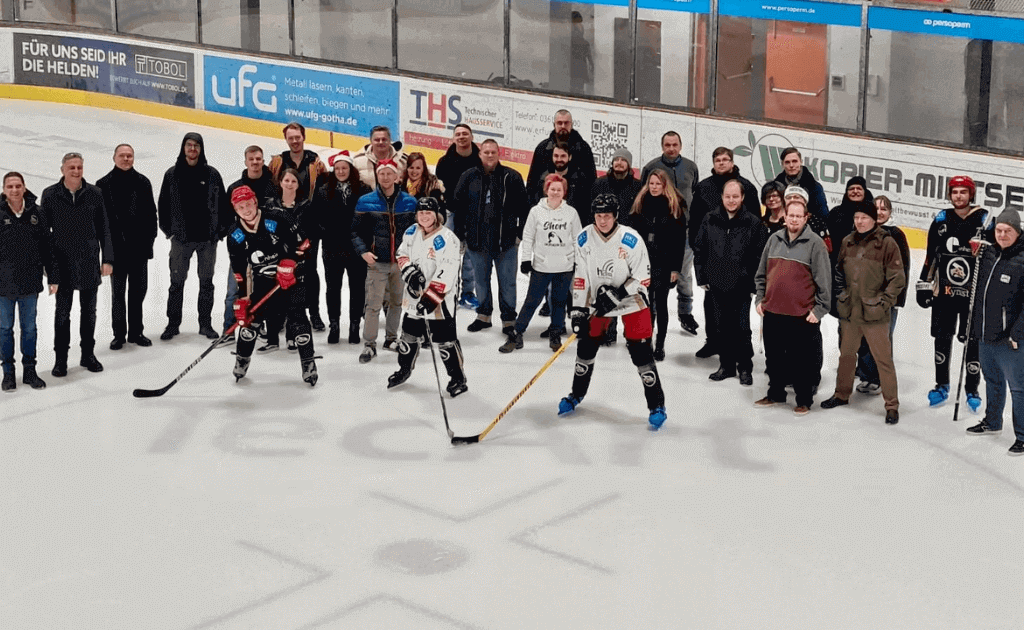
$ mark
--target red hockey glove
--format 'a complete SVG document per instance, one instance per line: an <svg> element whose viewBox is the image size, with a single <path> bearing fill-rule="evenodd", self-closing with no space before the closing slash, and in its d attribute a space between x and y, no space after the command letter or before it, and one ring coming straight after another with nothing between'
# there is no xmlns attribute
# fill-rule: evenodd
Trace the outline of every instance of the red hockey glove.
<svg viewBox="0 0 1024 630"><path fill-rule="evenodd" d="M249 312L250 304L250 299L247 297L242 297L235 300L233 304L233 309L236 321L239 327L249 327L252 322L252 317Z"/></svg>
<svg viewBox="0 0 1024 630"><path fill-rule="evenodd" d="M284 290L288 289L296 283L295 272L296 263L294 260L286 259L279 261L277 268L277 273L276 277L278 285Z"/></svg>

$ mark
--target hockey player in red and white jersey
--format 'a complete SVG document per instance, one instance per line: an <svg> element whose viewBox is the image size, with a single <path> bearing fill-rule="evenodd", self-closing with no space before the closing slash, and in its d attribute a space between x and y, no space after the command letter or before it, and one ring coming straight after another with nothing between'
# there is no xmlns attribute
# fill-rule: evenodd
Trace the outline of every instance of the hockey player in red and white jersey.
<svg viewBox="0 0 1024 630"><path fill-rule="evenodd" d="M570 316L573 330L579 338L575 371L571 393L559 402L559 415L567 414L576 408L587 394L598 349L613 318L621 317L629 354L641 377L649 410L649 423L653 430L659 429L667 418L664 393L654 359L651 339L653 332L647 292L650 284L650 262L645 244L639 234L631 228L618 224L619 205L616 196L602 193L591 203L594 222L579 233L575 249L575 271Z"/></svg>
<svg viewBox="0 0 1024 630"><path fill-rule="evenodd" d="M415 224L405 231L396 255L405 285L402 307L404 314L401 336L398 343L399 370L388 378L388 389L402 384L409 378L429 326L430 338L437 346L450 380L446 389L453 398L468 390L463 364L462 351L457 338L454 316L458 294L457 287L461 263L461 243L452 231L443 226L446 218L436 198L427 196L418 201Z"/></svg>

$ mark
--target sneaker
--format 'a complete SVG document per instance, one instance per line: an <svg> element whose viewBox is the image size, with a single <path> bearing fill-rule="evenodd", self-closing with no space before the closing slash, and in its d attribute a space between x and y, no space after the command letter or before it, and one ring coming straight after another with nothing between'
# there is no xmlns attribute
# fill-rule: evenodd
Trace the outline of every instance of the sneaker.
<svg viewBox="0 0 1024 630"><path fill-rule="evenodd" d="M338 344L340 341L340 331L339 322L336 320L331 320L330 325L328 339L328 344Z"/></svg>
<svg viewBox="0 0 1024 630"><path fill-rule="evenodd" d="M856 388L856 392L867 395L879 395L881 392L881 388L880 384L866 381L861 381Z"/></svg>
<svg viewBox="0 0 1024 630"><path fill-rule="evenodd" d="M23 370L23 383L34 389L45 389L46 384L37 374L34 366L26 366Z"/></svg>
<svg viewBox="0 0 1024 630"><path fill-rule="evenodd" d="M1024 441L1020 440L1016 440L1013 445L1009 449L1007 454L1017 456L1024 455Z"/></svg>
<svg viewBox="0 0 1024 630"><path fill-rule="evenodd" d="M649 422L651 430L659 430L667 418L666 410L664 406L659 406L649 411Z"/></svg>
<svg viewBox="0 0 1024 630"><path fill-rule="evenodd" d="M276 343L268 343L263 346L257 349L257 352L261 353L266 354L279 350L279 345Z"/></svg>
<svg viewBox="0 0 1024 630"><path fill-rule="evenodd" d="M137 335L129 335L127 339L127 343L132 343L141 347L151 347L153 342L142 334Z"/></svg>
<svg viewBox="0 0 1024 630"><path fill-rule="evenodd" d="M4 372L3 377L2 384L0 384L0 390L6 392L10 392L16 390L16 377L14 371Z"/></svg>
<svg viewBox="0 0 1024 630"><path fill-rule="evenodd" d="M287 339L286 344L288 351L292 352L296 352L297 351L297 347L296 342L294 339Z"/></svg>
<svg viewBox="0 0 1024 630"><path fill-rule="evenodd" d="M177 336L180 332L178 326L167 326L160 336L160 340L165 341L171 340L173 337Z"/></svg>
<svg viewBox="0 0 1024 630"><path fill-rule="evenodd" d="M982 400L978 393L974 392L968 392L966 396L966 400L971 412L976 414L979 412L982 402Z"/></svg>
<svg viewBox="0 0 1024 630"><path fill-rule="evenodd" d="M472 310L476 310L480 306L479 302L475 296L470 293L466 293L460 298L459 303L460 307Z"/></svg>
<svg viewBox="0 0 1024 630"><path fill-rule="evenodd" d="M947 384L943 385L937 384L928 394L929 405L934 407L940 405L948 399L949 395L949 385Z"/></svg>
<svg viewBox="0 0 1024 630"><path fill-rule="evenodd" d="M216 332L210 324L202 324L199 328L199 334L202 335L211 340L218 339L220 336L220 334Z"/></svg>
<svg viewBox="0 0 1024 630"><path fill-rule="evenodd" d="M359 358L359 362L364 364L370 362L377 354L376 348L375 344L370 344L364 345L364 350L360 353Z"/></svg>
<svg viewBox="0 0 1024 630"><path fill-rule="evenodd" d="M710 375L709 374L709 379L717 382L722 381L726 379L731 378L736 376L735 370L731 370L724 368L720 368L720 369Z"/></svg>
<svg viewBox="0 0 1024 630"><path fill-rule="evenodd" d="M699 325L691 314L686 315L680 315L679 320L682 330L686 333L690 335L696 336L699 326Z"/></svg>
<svg viewBox="0 0 1024 630"><path fill-rule="evenodd" d="M94 373L103 372L103 366L93 354L90 354L82 357L80 361L80 366L84 367L89 371Z"/></svg>
<svg viewBox="0 0 1024 630"><path fill-rule="evenodd" d="M385 350L396 352L398 351L397 346L397 339L386 339L382 347Z"/></svg>
<svg viewBox="0 0 1024 630"><path fill-rule="evenodd" d="M808 414L811 409L807 406L799 405L794 408L793 412L795 416L803 416Z"/></svg>
<svg viewBox="0 0 1024 630"><path fill-rule="evenodd" d="M562 342L560 334L554 333L549 338L549 347L553 352L557 351L561 348Z"/></svg>
<svg viewBox="0 0 1024 630"><path fill-rule="evenodd" d="M739 381L741 385L746 386L752 386L753 383L752 374L750 371L739 371L738 376Z"/></svg>
<svg viewBox="0 0 1024 630"><path fill-rule="evenodd" d="M68 370L66 358L62 358L58 357L55 362L53 369L51 371L51 375L55 377L63 377L67 376L67 370Z"/></svg>
<svg viewBox="0 0 1024 630"><path fill-rule="evenodd" d="M218 341L215 346L215 348L219 348L234 345L236 340L234 334L229 335L225 333Z"/></svg>
<svg viewBox="0 0 1024 630"><path fill-rule="evenodd" d="M246 376L248 368L251 362L251 357L246 357L236 356L236 362L232 374L236 377L236 382Z"/></svg>
<svg viewBox="0 0 1024 630"><path fill-rule="evenodd" d="M772 399L768 396L766 396L758 400L753 403L755 407L759 407L764 408L771 407L777 404L782 404L781 401L777 401Z"/></svg>
<svg viewBox="0 0 1024 630"><path fill-rule="evenodd" d="M480 319L476 319L467 327L467 331L472 332L477 332L487 328L493 327L489 321L485 321Z"/></svg>
<svg viewBox="0 0 1024 630"><path fill-rule="evenodd" d="M468 390L468 386L467 382L464 378L460 379L452 378L446 388L451 397L454 398Z"/></svg>
<svg viewBox="0 0 1024 630"><path fill-rule="evenodd" d="M302 377L303 381L308 383L312 387L316 385L318 378L317 368L316 366L315 359L312 358L301 361L302 369Z"/></svg>
<svg viewBox="0 0 1024 630"><path fill-rule="evenodd" d="M546 300L542 305L538 313L539 316L544 317L550 317L551 313L551 308L549 303Z"/></svg>
<svg viewBox="0 0 1024 630"><path fill-rule="evenodd" d="M826 400L820 403L820 407L824 409L830 409L842 406L848 405L849 401L838 398L834 395Z"/></svg>
<svg viewBox="0 0 1024 630"><path fill-rule="evenodd" d="M111 341L109 346L110 350L115 351L119 350L123 348L125 344L125 339L121 337L116 337Z"/></svg>
<svg viewBox="0 0 1024 630"><path fill-rule="evenodd" d="M581 403L582 399L574 396L571 394L562 399L559 403L558 408L558 415L564 415L574 411L577 406Z"/></svg>
<svg viewBox="0 0 1024 630"><path fill-rule="evenodd" d="M695 356L700 359L710 358L717 355L718 353L717 349L709 342L701 348L696 352Z"/></svg>
<svg viewBox="0 0 1024 630"><path fill-rule="evenodd" d="M522 349L524 346L522 334L518 332L514 332L508 336L506 341L503 345L499 347L499 352L504 353L510 353L518 349Z"/></svg>
<svg viewBox="0 0 1024 630"><path fill-rule="evenodd" d="M397 386L407 381L411 375L411 369L401 368L400 369L388 377L388 381L387 388L389 389Z"/></svg>
<svg viewBox="0 0 1024 630"><path fill-rule="evenodd" d="M321 332L325 330L325 324L320 315L318 311L312 310L309 317L312 329L317 332Z"/></svg>
<svg viewBox="0 0 1024 630"><path fill-rule="evenodd" d="M978 424L967 429L966 430L967 433L974 435L997 434L1001 432L1001 427L998 429L994 429L984 421L983 421Z"/></svg>
<svg viewBox="0 0 1024 630"><path fill-rule="evenodd" d="M897 410L889 410L886 414L885 419L885 423L890 425L894 425L898 423L899 419L899 414Z"/></svg>

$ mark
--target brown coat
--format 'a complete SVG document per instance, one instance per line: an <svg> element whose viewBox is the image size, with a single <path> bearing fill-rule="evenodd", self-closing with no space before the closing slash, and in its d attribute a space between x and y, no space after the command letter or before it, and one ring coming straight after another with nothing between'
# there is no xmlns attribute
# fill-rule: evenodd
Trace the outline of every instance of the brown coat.
<svg viewBox="0 0 1024 630"><path fill-rule="evenodd" d="M835 286L838 297L836 307L839 318L860 325L889 323L891 311L906 283L906 274L898 245L886 230L877 228L865 236L855 232L845 237L842 243L835 271Z"/></svg>

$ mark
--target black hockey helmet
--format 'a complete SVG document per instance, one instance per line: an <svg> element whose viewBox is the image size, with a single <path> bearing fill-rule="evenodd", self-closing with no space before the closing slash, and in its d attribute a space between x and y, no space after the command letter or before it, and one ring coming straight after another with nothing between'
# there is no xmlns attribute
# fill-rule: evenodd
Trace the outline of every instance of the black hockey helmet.
<svg viewBox="0 0 1024 630"><path fill-rule="evenodd" d="M609 213L614 214L617 218L619 214L620 208L618 200L615 195L608 193L598 194L592 202L591 211L592 215L596 215L600 213Z"/></svg>
<svg viewBox="0 0 1024 630"><path fill-rule="evenodd" d="M437 216L437 221L438 225L444 225L446 221L446 214L439 202L435 197L428 195L418 200L417 205L417 212L422 211L433 211Z"/></svg>

